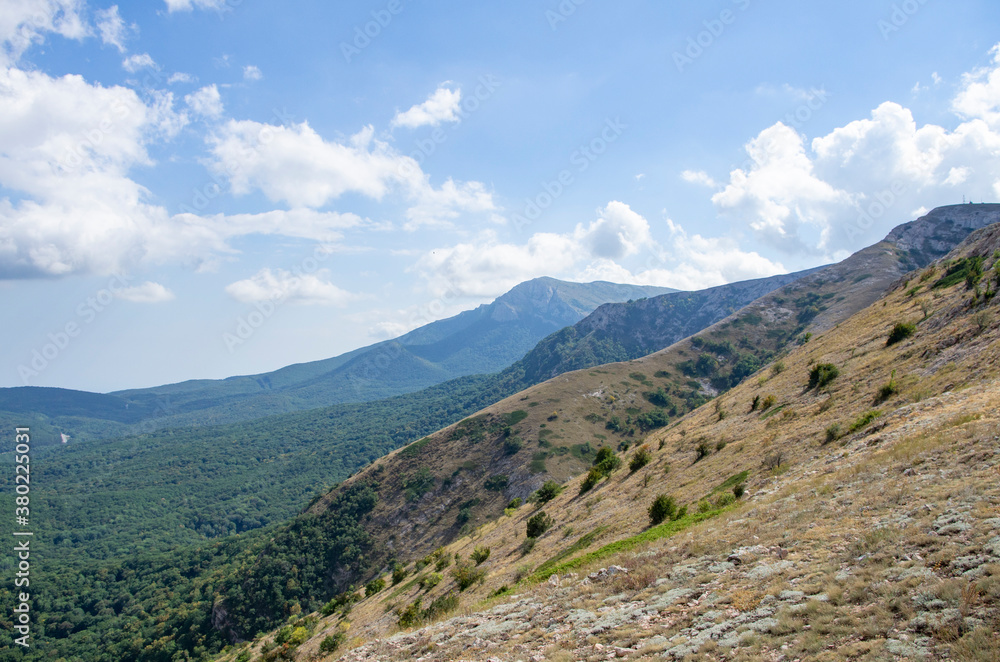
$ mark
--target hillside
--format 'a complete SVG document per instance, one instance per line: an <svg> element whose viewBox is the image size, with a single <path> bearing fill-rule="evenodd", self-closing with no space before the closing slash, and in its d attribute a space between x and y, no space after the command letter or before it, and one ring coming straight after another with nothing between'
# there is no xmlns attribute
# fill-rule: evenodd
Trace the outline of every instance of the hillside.
<svg viewBox="0 0 1000 662"><path fill-rule="evenodd" d="M634 448L621 455L624 465L586 490L578 477L543 504L525 504L479 526L446 547L398 571L399 584L349 592L317 614L292 614L285 630L234 650L221 659L428 660L465 659L779 659L854 660L917 659L996 660L1000 650L1000 361L1000 227L979 230L946 259L896 282L885 297L796 348L725 394L643 440L644 462ZM687 509L652 527L646 510L659 494ZM542 511L552 519L549 528L527 543L525 526ZM400 526L400 540L410 547L418 538Z"/></svg>
<svg viewBox="0 0 1000 662"><path fill-rule="evenodd" d="M158 387L99 394L62 389L26 387L0 389L0 421L20 425L31 422L41 444L58 444L61 432L80 440L170 428L233 423L343 403L375 401L419 390L463 376L498 372L524 356L538 341L557 330L579 321L603 303L643 298L674 291L669 288L613 284L608 282L574 283L540 277L517 286L491 303L420 327L400 337L319 361L293 365L268 373L217 380L196 380Z"/></svg>
<svg viewBox="0 0 1000 662"><path fill-rule="evenodd" d="M808 341L812 326L843 320L880 297L914 260L909 253L884 240L841 263L815 272L760 299L723 321L671 347L638 360L568 373L514 395L459 423L384 458L317 502L307 516L322 519L326 506L360 483L370 484L379 496L362 525L370 539L364 567L337 576L336 581L302 582L292 591L278 591L250 599L258 613L271 613L297 602L314 605L332 590L342 590L379 566L419 558L479 525L497 518L512 499L528 497L547 480L563 482L585 471L602 445L624 450L650 432L665 425L739 383L794 344ZM952 222L940 211L914 222L896 236L939 233L934 226ZM241 595L256 595L253 585L275 571L269 563L248 569ZM245 607L227 603L236 633L251 631L238 615ZM285 541L266 553L278 557L297 554L294 540ZM319 578L334 574L339 559L330 556L316 571Z"/></svg>

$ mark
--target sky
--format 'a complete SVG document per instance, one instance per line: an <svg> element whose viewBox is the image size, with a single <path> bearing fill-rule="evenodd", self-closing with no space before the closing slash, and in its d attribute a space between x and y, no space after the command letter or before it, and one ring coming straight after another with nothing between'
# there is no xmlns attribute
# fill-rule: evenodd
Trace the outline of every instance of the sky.
<svg viewBox="0 0 1000 662"><path fill-rule="evenodd" d="M0 386L54 386L102 392L273 370L285 365L335 356L488 302L519 283L542 275L582 282L601 280L694 289L803 269L842 259L938 205L1000 200L1000 5L993 0L847 0L837 3L747 0L466 2L262 0L3 0L0 12L0 298L2 305Z"/></svg>

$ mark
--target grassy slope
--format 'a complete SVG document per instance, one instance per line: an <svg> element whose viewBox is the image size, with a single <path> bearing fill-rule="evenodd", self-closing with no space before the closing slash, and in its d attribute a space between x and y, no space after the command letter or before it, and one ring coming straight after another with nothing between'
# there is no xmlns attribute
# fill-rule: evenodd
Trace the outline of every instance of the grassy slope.
<svg viewBox="0 0 1000 662"><path fill-rule="evenodd" d="M814 314L829 321L834 307L841 319L874 301L900 273L899 258L890 245L878 244L841 263L781 288L695 336L642 359L568 373L525 390L483 410L484 435L465 434L455 425L430 436L419 448L402 449L375 463L352 480L376 479L380 485L380 499L367 526L390 557L411 561L454 539L462 531L461 508L470 506L469 528L496 518L514 497L526 498L546 480L563 482L585 471L599 446L633 444L645 434L640 425L628 422L659 409L644 396L662 387L679 415L716 394L709 377L689 377L679 368L706 351L693 343L730 343L743 353L754 354L765 361L801 334ZM407 498L405 484L425 468L436 478L432 489L415 501ZM523 441L523 448L512 456L505 453L506 438L499 432L509 416L525 417L512 426L512 435ZM484 488L487 482L495 476L506 476L509 484L501 493ZM715 376L725 375L732 366L732 357L715 355L720 364ZM606 427L613 416L622 421L622 431L613 431ZM321 498L312 511L321 511L326 500Z"/></svg>
<svg viewBox="0 0 1000 662"><path fill-rule="evenodd" d="M575 649L572 660L599 653L595 644L625 646L636 660L689 640L687 625L753 612L763 601L777 617L757 634L746 633L736 659L763 659L783 645L809 659L877 659L911 644L959 659L994 659L1000 643L990 631L1000 625L1000 557L973 562L971 575L963 559L983 551L1000 501L997 458L1000 448L1000 330L997 324L999 299L974 307L963 283L935 291L930 287L945 271L941 266L922 279L899 284L888 296L784 357L781 372L770 366L719 399L721 409L706 405L681 420L679 425L647 437L654 461L632 475L624 468L581 497L578 479L543 509L557 520L526 557L519 550L533 506L527 505L452 543L445 551L467 559L475 546L490 546L485 581L460 594L461 609L468 613L505 585L564 616L570 607L596 610L604 596L621 592L614 602L650 601L671 587L713 598L663 609L652 631L623 626L596 637L568 632L558 648ZM524 579L549 559L568 559L641 534L649 527L645 509L656 494L668 492L687 505L718 497L725 478L748 471L746 503L662 542L640 540L636 550L621 544L575 569L580 574L615 562L633 570L626 579L589 587L568 576L562 589ZM386 590L355 605L349 616L351 647L396 631L396 612L420 596L424 605L456 588L446 571L443 582L426 593L411 581L404 590ZM489 619L489 615L439 626L442 645L428 648L429 634L417 632L390 645L379 639L357 651L352 659L401 659L440 648L432 659L450 659L469 644L462 632ZM526 628L515 637L502 637L489 655L525 655L525 650L552 651L540 628ZM308 625L314 635L299 648L298 660L316 654L319 642L339 628L336 615ZM1000 247L1000 226L993 226L959 249L958 254L991 254ZM820 362L837 365L841 375L823 389L807 389L811 368ZM886 339L896 321L918 322L915 336L887 348ZM827 441L831 425L847 431L876 407L882 415L836 440ZM715 566L737 548L747 548L745 566ZM965 533L956 536L941 524L950 517L972 524ZM774 396L775 404L767 412L749 411L754 397ZM899 391L877 404L880 388L894 380ZM707 440L712 454L696 463L695 447ZM772 569L780 557L787 560L777 572L750 574L747 567ZM958 626L943 618L951 613L931 611L954 605ZM806 600L810 594L820 596L795 609L784 600ZM907 581L885 581L912 569ZM789 588L801 589L806 597L785 596ZM938 598L944 607L920 605ZM714 643L701 649L712 658ZM664 638L649 644L652 633Z"/></svg>

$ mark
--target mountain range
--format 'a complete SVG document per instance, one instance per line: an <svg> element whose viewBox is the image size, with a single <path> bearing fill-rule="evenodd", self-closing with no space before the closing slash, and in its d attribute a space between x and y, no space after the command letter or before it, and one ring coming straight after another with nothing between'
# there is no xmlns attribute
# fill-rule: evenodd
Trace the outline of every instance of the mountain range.
<svg viewBox="0 0 1000 662"><path fill-rule="evenodd" d="M948 377L976 351L992 352L995 227L978 230L1000 221L1000 204L938 208L836 265L692 293L624 289L610 284L578 285L543 279L523 284L492 304L349 355L270 373L264 385L250 377L103 395L15 388L0 393L4 416L27 416L52 430L117 421L119 438L91 438L38 449L39 537L49 541L48 557L61 574L46 574L46 638L65 659L150 660L195 659L253 639L222 654L228 660L307 659L349 641L344 632L357 601L351 646L361 653L398 628L438 619L461 604L470 609L493 594L502 601L512 587L576 559L600 540L602 550L645 535L636 501L667 487L694 512L699 493L711 501L700 519L676 520L687 526L730 512L732 503L714 507L724 477L748 472L737 484L766 497L783 464L760 470L779 451L804 463L813 451L791 450L798 439L826 439L830 418L865 417L862 399L882 381L897 390L886 397L892 407L918 397L923 374L935 396L959 383L985 383L997 366L988 362L969 375ZM884 335L894 324L913 321L921 349L905 344L875 365L874 340L844 348L845 339ZM823 410L802 374L827 363L851 372L854 386L837 381ZM642 447L657 470L601 471L588 490L581 484L609 454L631 463ZM524 526L544 508L562 528L537 538L538 550L524 549ZM469 585L456 574L476 546L492 547L492 557ZM315 407L315 402L407 388L425 379L434 385L384 398ZM525 349L486 350L514 332L537 338ZM401 576L385 593L358 587L396 568ZM435 378L487 364L493 372L434 382ZM412 650L390 655L380 648L374 659L410 659ZM169 416L156 411L169 396Z"/></svg>

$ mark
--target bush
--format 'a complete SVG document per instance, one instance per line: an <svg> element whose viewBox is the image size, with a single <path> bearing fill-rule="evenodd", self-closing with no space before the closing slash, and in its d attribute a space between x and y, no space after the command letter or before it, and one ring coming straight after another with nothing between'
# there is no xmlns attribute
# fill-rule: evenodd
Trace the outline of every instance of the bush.
<svg viewBox="0 0 1000 662"><path fill-rule="evenodd" d="M539 504L544 504L550 501L560 494L565 488L555 481L549 480L544 483L543 486L534 492L530 500Z"/></svg>
<svg viewBox="0 0 1000 662"><path fill-rule="evenodd" d="M477 546L472 553L470 557L478 566L488 559L491 553L491 549L486 546Z"/></svg>
<svg viewBox="0 0 1000 662"><path fill-rule="evenodd" d="M696 463L700 461L711 454L711 449L707 441L703 440L698 443L696 450Z"/></svg>
<svg viewBox="0 0 1000 662"><path fill-rule="evenodd" d="M916 325L912 323L906 323L900 322L895 325L890 333L885 346L891 346L908 338L914 335L916 331Z"/></svg>
<svg viewBox="0 0 1000 662"><path fill-rule="evenodd" d="M326 653L331 653L337 650L346 638L346 634L342 632L338 632L338 633L325 637L319 645L319 651Z"/></svg>
<svg viewBox="0 0 1000 662"><path fill-rule="evenodd" d="M715 503L715 508L723 508L728 506L735 502L736 499L734 494L728 493L724 493L718 497Z"/></svg>
<svg viewBox="0 0 1000 662"><path fill-rule="evenodd" d="M526 533L528 538L537 538L547 531L554 525L554 521L551 516L544 512L539 512L527 521Z"/></svg>
<svg viewBox="0 0 1000 662"><path fill-rule="evenodd" d="M369 597L376 594L385 588L385 581L380 577L367 583L365 587L365 596Z"/></svg>
<svg viewBox="0 0 1000 662"><path fill-rule="evenodd" d="M484 488L490 491L502 491L509 485L509 476L501 474L492 476L484 482Z"/></svg>
<svg viewBox="0 0 1000 662"><path fill-rule="evenodd" d="M647 445L642 445L634 453L630 463L630 471L634 473L648 464L652 460L652 455Z"/></svg>
<svg viewBox="0 0 1000 662"><path fill-rule="evenodd" d="M899 392L899 390L895 380L895 372L893 370L889 383L884 385L880 388L876 397L876 404L881 404Z"/></svg>
<svg viewBox="0 0 1000 662"><path fill-rule="evenodd" d="M523 501L520 497L516 497L508 504L507 508L516 509L520 507L523 503Z"/></svg>
<svg viewBox="0 0 1000 662"><path fill-rule="evenodd" d="M439 584L443 578L441 574L437 573L430 573L419 580L420 587L425 590L430 590Z"/></svg>
<svg viewBox="0 0 1000 662"><path fill-rule="evenodd" d="M823 388L839 376L839 369L833 364L826 363L814 366L810 373L809 384L809 388Z"/></svg>
<svg viewBox="0 0 1000 662"><path fill-rule="evenodd" d="M757 410L761 403L761 399L760 395L755 395L755 396L751 404L750 412L753 412Z"/></svg>
<svg viewBox="0 0 1000 662"><path fill-rule="evenodd" d="M764 398L761 404L761 411L764 412L774 406L777 402L777 397L773 395L769 395Z"/></svg>
<svg viewBox="0 0 1000 662"><path fill-rule="evenodd" d="M503 447L505 454L509 455L513 455L519 452L523 447L523 442L520 437L508 437L504 442Z"/></svg>
<svg viewBox="0 0 1000 662"><path fill-rule="evenodd" d="M393 568L392 575L392 582L394 586L399 583L408 575L406 568L400 564L396 563Z"/></svg>
<svg viewBox="0 0 1000 662"><path fill-rule="evenodd" d="M881 410L870 410L858 418L850 427L849 432L853 433L865 427L882 415Z"/></svg>
<svg viewBox="0 0 1000 662"><path fill-rule="evenodd" d="M481 581L485 578L486 572L479 568L468 563L463 563L456 566L452 571L452 575L456 581L460 591L463 591L470 587L477 582Z"/></svg>
<svg viewBox="0 0 1000 662"><path fill-rule="evenodd" d="M668 519L675 519L677 512L677 505L675 499L671 496L665 494L661 494L655 498L648 510L648 513L651 521L651 525L657 525Z"/></svg>
<svg viewBox="0 0 1000 662"><path fill-rule="evenodd" d="M536 538L529 537L521 544L520 549L522 556L525 556L531 552L536 543Z"/></svg>
<svg viewBox="0 0 1000 662"><path fill-rule="evenodd" d="M592 465L601 472L602 477L608 476L620 467L622 463L621 458L609 447L602 447L598 452Z"/></svg>
<svg viewBox="0 0 1000 662"><path fill-rule="evenodd" d="M404 610L400 612L398 620L398 625L403 628L413 627L421 622L422 618L421 600L419 597L416 601L407 606Z"/></svg>
<svg viewBox="0 0 1000 662"><path fill-rule="evenodd" d="M736 499L740 499L744 496L745 492L745 485L741 484L738 484L733 487L733 494Z"/></svg>
<svg viewBox="0 0 1000 662"><path fill-rule="evenodd" d="M595 486L603 477L602 472L596 467L592 467L585 478L581 483L579 494L584 494Z"/></svg>
<svg viewBox="0 0 1000 662"><path fill-rule="evenodd" d="M839 439L842 435L842 427L838 422L829 426L826 430L825 444L829 444Z"/></svg>
<svg viewBox="0 0 1000 662"><path fill-rule="evenodd" d="M439 572L450 565L452 560L450 555L446 553L442 553L438 558L434 568Z"/></svg>

